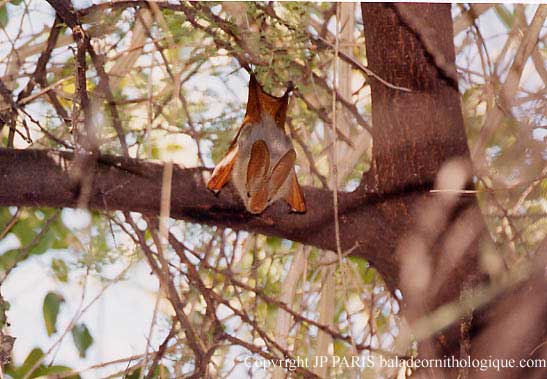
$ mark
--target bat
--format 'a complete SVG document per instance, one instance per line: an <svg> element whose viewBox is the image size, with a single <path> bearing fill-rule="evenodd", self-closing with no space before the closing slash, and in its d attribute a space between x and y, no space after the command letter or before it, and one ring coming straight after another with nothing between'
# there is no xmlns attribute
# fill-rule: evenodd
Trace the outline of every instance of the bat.
<svg viewBox="0 0 547 379"><path fill-rule="evenodd" d="M255 214L260 214L270 205L279 199L283 199L290 205L292 212L306 212L305 200L294 169L296 154L291 141L284 128L289 98L290 86L282 97L275 97L266 93L259 84L255 76L251 74L249 84L249 91L245 117L225 156L216 166L207 184L208 189L218 193L227 182L231 179L248 212Z"/></svg>

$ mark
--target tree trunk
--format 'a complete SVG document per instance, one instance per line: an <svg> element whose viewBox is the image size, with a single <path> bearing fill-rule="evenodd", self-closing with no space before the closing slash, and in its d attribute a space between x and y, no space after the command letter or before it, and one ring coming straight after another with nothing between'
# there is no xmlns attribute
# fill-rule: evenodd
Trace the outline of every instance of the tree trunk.
<svg viewBox="0 0 547 379"><path fill-rule="evenodd" d="M396 260L399 274L398 283L403 292L403 310L415 334L420 334L425 318L441 305L461 300L478 284L487 285L487 276L481 272L479 261L479 241L489 238L475 198L452 195L427 195L432 188L460 189L470 182L470 158L461 111L456 75L451 13L450 4L396 4L362 3L362 9L368 66L375 74L394 85L409 88L410 92L392 89L371 77L373 128L373 162L371 171L362 179L361 188L365 193L377 193L380 197L399 188L422 188L424 196L405 200L391 204L392 217L389 226L398 226L397 218L408 220L399 229L402 234L394 251L389 252ZM456 321L430 335L425 334L419 344L419 358L468 357L506 357L507 349L493 349L483 335L500 333L499 324L486 326L495 316L499 305L490 304L481 312L460 314ZM530 323L540 322L540 332L530 341L534 327L525 328L518 343L527 340L522 350L528 352L540 343L545 332L545 300L526 305L534 316ZM462 369L442 369L419 370L418 377L486 377L485 372ZM536 278L529 281L536 289L545 288L545 282ZM518 370L505 370L504 377L521 377ZM510 358L527 355L522 352ZM494 370L490 375L501 375ZM520 296L527 291L519 289Z"/></svg>

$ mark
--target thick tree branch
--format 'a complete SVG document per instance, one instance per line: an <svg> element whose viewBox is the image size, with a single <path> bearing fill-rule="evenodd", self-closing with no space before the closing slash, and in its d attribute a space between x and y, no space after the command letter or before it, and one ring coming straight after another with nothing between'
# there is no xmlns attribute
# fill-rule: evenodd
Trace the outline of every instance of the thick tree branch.
<svg viewBox="0 0 547 379"><path fill-rule="evenodd" d="M260 216L253 216L247 212L229 184L217 197L206 189L203 176L208 170L199 168L185 169L175 168L173 175L171 214L172 218L276 236L331 250L335 249L335 237L332 216L332 195L330 191L307 187L304 191L309 211L304 215L290 213L287 205L281 202L275 204ZM340 193L340 213L342 248L347 250L356 246L353 254L366 258L383 274L392 289L396 289L398 268L393 253L400 235L408 229L407 217L397 215L397 210L423 196L429 196L428 184L418 187L405 187L380 195L369 196L358 193ZM0 182L8 184L0 186L0 206L65 207L77 207L79 191L69 180L69 174L73 161L73 153L38 150L22 150L0 149ZM89 197L89 208L99 210L118 210L139 212L150 215L159 215L162 175L162 165L154 163L119 157L101 156L98 160Z"/></svg>

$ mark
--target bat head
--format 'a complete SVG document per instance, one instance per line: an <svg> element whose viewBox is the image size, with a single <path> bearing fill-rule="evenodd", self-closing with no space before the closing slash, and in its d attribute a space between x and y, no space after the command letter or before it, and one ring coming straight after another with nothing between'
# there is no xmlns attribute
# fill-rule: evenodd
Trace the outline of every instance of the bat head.
<svg viewBox="0 0 547 379"><path fill-rule="evenodd" d="M280 97L276 97L266 93L259 84L254 74L250 75L248 98L246 112L243 125L249 124L258 123L266 118L270 118L274 120L276 126L282 130L284 129L288 105L289 95L294 88L291 82L284 95Z"/></svg>

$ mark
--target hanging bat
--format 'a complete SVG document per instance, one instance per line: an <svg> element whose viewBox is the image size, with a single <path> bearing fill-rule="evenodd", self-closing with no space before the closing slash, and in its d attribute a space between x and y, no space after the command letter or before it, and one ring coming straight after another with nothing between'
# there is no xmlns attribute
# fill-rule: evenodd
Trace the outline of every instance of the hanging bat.
<svg viewBox="0 0 547 379"><path fill-rule="evenodd" d="M207 184L207 188L217 193L231 179L247 210L254 214L262 213L267 206L282 198L286 200L293 212L306 212L306 207L304 197L294 169L296 154L291 141L285 132L284 126L291 88L281 97L275 97L264 92L253 74L250 75L249 90L246 112L243 122L223 159L217 164Z"/></svg>

